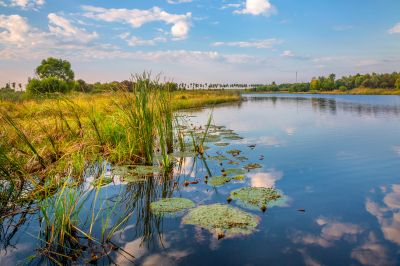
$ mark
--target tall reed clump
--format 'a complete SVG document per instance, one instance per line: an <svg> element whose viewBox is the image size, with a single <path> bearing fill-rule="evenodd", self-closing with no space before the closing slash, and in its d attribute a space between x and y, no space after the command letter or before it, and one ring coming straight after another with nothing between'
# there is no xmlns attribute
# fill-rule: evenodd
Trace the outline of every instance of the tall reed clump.
<svg viewBox="0 0 400 266"><path fill-rule="evenodd" d="M151 165L153 161L155 150L160 150L164 161L168 154L172 153L173 145L173 118L171 98L168 85L162 84L156 79L151 79L151 74L143 73L145 74L133 76L133 92L122 91L120 100L116 102L124 122L128 144L134 156L141 159L141 163Z"/></svg>

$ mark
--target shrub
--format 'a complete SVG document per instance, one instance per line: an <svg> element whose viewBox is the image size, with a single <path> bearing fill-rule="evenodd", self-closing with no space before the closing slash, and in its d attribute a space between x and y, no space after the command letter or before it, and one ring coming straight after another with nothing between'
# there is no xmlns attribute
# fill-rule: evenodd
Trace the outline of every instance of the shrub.
<svg viewBox="0 0 400 266"><path fill-rule="evenodd" d="M345 86L340 86L339 89L341 91L346 91L349 89Z"/></svg>
<svg viewBox="0 0 400 266"><path fill-rule="evenodd" d="M31 94L50 93L58 92L65 93L69 91L73 88L74 84L73 82L67 82L54 77L47 77L49 78L40 79L42 80L34 79L30 80L26 88L27 92Z"/></svg>

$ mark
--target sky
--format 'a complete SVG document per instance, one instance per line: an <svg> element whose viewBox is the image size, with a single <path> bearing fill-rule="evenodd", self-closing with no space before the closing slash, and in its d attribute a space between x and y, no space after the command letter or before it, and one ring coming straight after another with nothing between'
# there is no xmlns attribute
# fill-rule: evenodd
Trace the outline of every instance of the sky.
<svg viewBox="0 0 400 266"><path fill-rule="evenodd" d="M298 81L308 82L312 77L334 73L338 76L360 73L374 72L378 73L400 71L400 0L210 0L35 0L0 0L0 86L9 81L25 83L29 77L35 77L34 70L44 58L51 56L70 60L77 79L81 78L89 82L122 80L129 79L131 74L149 71L166 79L179 82L263 83L278 82L295 82L298 71Z"/></svg>

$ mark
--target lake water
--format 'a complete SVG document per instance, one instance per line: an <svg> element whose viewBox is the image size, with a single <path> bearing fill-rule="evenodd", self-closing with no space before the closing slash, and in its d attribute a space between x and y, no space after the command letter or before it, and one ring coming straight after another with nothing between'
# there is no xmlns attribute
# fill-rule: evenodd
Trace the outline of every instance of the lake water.
<svg viewBox="0 0 400 266"><path fill-rule="evenodd" d="M119 200L117 212L132 211L132 215L125 226L114 235L112 240L124 252L112 252L99 263L127 265L133 261L137 264L142 265L400 265L400 96L374 96L270 95L248 94L241 103L218 105L212 111L213 123L233 130L244 138L239 140L224 140L231 144L225 148L208 143L207 155L215 155L233 149L241 150L248 159L240 165L251 162L261 164L263 168L251 170L243 181L233 181L217 187L204 183L207 172L203 161L195 158L182 159L181 169L169 178L155 178L143 183L111 185L104 187L100 197L102 202ZM257 209L249 210L232 200L231 205L260 217L260 222L255 232L250 235L218 239L208 231L191 225L183 225L181 221L184 215L161 217L151 214L149 203L163 197L184 197L192 200L198 205L217 203L229 204L225 202L231 191L244 186L263 187L276 187L286 196L286 204L269 207L265 213ZM26 264L25 258L33 253L40 246L38 216L34 212L26 214L20 225L21 215L3 222L1 237L0 265ZM185 111L194 125L205 125L212 109ZM212 175L220 175L221 167L218 162L209 160L207 166ZM186 180L200 183L182 186ZM46 261L35 260L35 264L42 264ZM224 160L222 167L230 168ZM256 144L254 150L247 146ZM134 259L125 253L133 254Z"/></svg>

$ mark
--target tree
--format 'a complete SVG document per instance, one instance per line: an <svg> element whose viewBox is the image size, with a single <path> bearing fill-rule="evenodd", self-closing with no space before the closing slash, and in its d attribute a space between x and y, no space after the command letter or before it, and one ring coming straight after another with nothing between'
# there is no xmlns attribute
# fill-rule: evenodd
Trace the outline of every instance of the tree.
<svg viewBox="0 0 400 266"><path fill-rule="evenodd" d="M397 89L400 89L400 77L396 80L395 84L395 88Z"/></svg>
<svg viewBox="0 0 400 266"><path fill-rule="evenodd" d="M63 80L59 79L55 77L50 77L39 80L40 79L31 79L26 88L27 92L31 94L48 93L60 92L63 93L67 92L73 88L71 87L75 84L72 82L67 82Z"/></svg>
<svg viewBox="0 0 400 266"><path fill-rule="evenodd" d="M43 60L42 59L41 65L38 66L35 71L38 76L42 79L52 77L57 78L61 80L69 82L74 80L74 73L71 68L71 63L66 60L59 59L51 57L48 58Z"/></svg>
<svg viewBox="0 0 400 266"><path fill-rule="evenodd" d="M310 83L310 88L312 91L319 90L320 85L318 80L314 78L313 78Z"/></svg>

